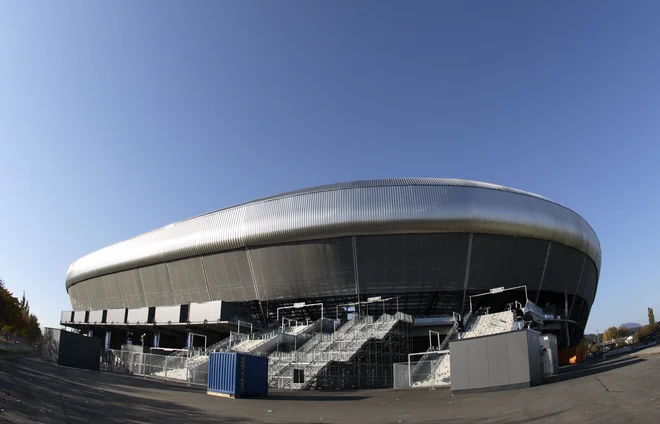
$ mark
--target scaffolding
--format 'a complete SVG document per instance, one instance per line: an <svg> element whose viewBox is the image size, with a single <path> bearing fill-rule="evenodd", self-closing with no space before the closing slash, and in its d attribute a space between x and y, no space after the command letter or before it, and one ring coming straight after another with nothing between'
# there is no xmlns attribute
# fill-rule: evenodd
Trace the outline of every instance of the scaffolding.
<svg viewBox="0 0 660 424"><path fill-rule="evenodd" d="M409 337L412 318L407 314L397 313L393 315L383 314L375 320L373 316L361 316L348 320L332 333L318 333L293 352L276 351L269 355L269 380L271 387L280 388L321 390L342 389L358 389L391 387L393 379L392 364L405 358L409 349Z"/></svg>
<svg viewBox="0 0 660 424"><path fill-rule="evenodd" d="M405 360L410 349L410 323L399 320L383 339L370 338L362 346L347 362L331 361L318 373L313 384L308 388L319 390L390 388L393 383L393 364Z"/></svg>

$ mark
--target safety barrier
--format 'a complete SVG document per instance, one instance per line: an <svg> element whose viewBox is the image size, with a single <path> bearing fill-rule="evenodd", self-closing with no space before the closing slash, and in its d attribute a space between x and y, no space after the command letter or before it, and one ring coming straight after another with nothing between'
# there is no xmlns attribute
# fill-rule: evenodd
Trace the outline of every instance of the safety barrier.
<svg viewBox="0 0 660 424"><path fill-rule="evenodd" d="M198 385L206 385L208 380L208 355L199 355L191 357L185 357L173 355L161 355L114 350L109 350L102 359L100 368L105 371L123 373L166 380L177 381Z"/></svg>
<svg viewBox="0 0 660 424"><path fill-rule="evenodd" d="M393 364L393 389L424 388L433 389L441 387L447 387L451 385L450 364L450 355L448 351L434 352L432 357L427 353L424 354L424 360L408 363L397 363Z"/></svg>

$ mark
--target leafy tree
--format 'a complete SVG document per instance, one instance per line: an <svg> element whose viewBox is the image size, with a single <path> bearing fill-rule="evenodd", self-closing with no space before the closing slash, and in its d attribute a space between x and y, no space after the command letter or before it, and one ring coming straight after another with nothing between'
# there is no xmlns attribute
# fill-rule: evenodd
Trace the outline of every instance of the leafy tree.
<svg viewBox="0 0 660 424"><path fill-rule="evenodd" d="M617 329L617 336L622 338L627 337L628 337L630 333L627 327L623 325Z"/></svg>
<svg viewBox="0 0 660 424"><path fill-rule="evenodd" d="M618 336L618 329L615 327L609 327L603 334L603 341L610 341L615 340Z"/></svg>
<svg viewBox="0 0 660 424"><path fill-rule="evenodd" d="M20 305L17 300L6 288L4 282L0 278L0 324L7 325L11 327L16 324L20 317Z"/></svg>
<svg viewBox="0 0 660 424"><path fill-rule="evenodd" d="M640 339L641 339L652 333L652 328L648 325L642 326L644 327L639 328L637 332L633 335L635 344L636 343L640 341Z"/></svg>
<svg viewBox="0 0 660 424"><path fill-rule="evenodd" d="M20 303L20 308L21 310L27 312L29 315L29 303L26 298L25 293L24 291Z"/></svg>
<svg viewBox="0 0 660 424"><path fill-rule="evenodd" d="M648 307L648 315L649 325L650 327L654 327L656 324L656 322L654 316L653 308Z"/></svg>
<svg viewBox="0 0 660 424"><path fill-rule="evenodd" d="M41 333L37 317L29 312L29 303L24 293L20 301L9 292L3 280L0 278L0 332L6 335L15 336L19 336L32 341L41 338Z"/></svg>

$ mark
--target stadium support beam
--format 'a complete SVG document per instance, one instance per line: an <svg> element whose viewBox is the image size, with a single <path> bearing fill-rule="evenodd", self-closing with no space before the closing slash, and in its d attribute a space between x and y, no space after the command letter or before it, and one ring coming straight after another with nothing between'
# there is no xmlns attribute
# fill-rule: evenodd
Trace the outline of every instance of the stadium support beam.
<svg viewBox="0 0 660 424"><path fill-rule="evenodd" d="M571 304L570 308L566 317L568 319L570 319L577 298L582 277L586 262L586 256L584 256L582 265L580 273L578 279L578 283L575 290L575 294L571 303Z"/></svg>
<svg viewBox="0 0 660 424"><path fill-rule="evenodd" d="M207 273L205 267L204 262L202 258L199 258L200 263L203 274L204 280L207 290L209 297L209 301L212 301L213 299L211 295L210 287L208 282Z"/></svg>
<svg viewBox="0 0 660 424"><path fill-rule="evenodd" d="M534 303L538 305L539 297L540 295L543 282L546 271L550 253L551 253L552 246L552 242L548 242L548 244L544 265L542 272L538 290L537 289L537 293L536 298Z"/></svg>
<svg viewBox="0 0 660 424"><path fill-rule="evenodd" d="M245 249L247 259L249 267L251 277L255 291L255 293L264 324L268 323L267 315L264 311L262 301L262 299L260 295L257 281L255 277L255 274L249 249Z"/></svg>
<svg viewBox="0 0 660 424"><path fill-rule="evenodd" d="M467 291L469 276L471 258L471 254L473 238L473 233L470 233L469 235L467 255L466 262L466 268L464 280L464 294L462 303L461 308L461 315L465 314L464 313L465 302L467 295Z"/></svg>
<svg viewBox="0 0 660 424"><path fill-rule="evenodd" d="M355 286L357 299L358 303L360 301L359 280L358 262L356 242L356 238L357 237L353 236L351 237L352 241L353 264L354 270L354 274Z"/></svg>
<svg viewBox="0 0 660 424"><path fill-rule="evenodd" d="M568 346L570 346L570 337L568 321L569 318L568 313L568 296L567 289L565 286L565 293L564 291L565 297L565 306L564 319L566 331L567 345Z"/></svg>

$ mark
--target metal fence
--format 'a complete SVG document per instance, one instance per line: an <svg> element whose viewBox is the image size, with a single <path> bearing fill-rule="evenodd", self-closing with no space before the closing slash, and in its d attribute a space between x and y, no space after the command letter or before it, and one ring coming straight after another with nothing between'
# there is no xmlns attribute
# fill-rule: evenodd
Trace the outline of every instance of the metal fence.
<svg viewBox="0 0 660 424"><path fill-rule="evenodd" d="M405 389L426 388L432 390L439 387L447 387L451 385L450 364L450 354L446 351L427 353L422 359L416 362L406 362L393 364L393 389Z"/></svg>
<svg viewBox="0 0 660 424"><path fill-rule="evenodd" d="M208 355L200 355L189 357L170 355L160 355L114 350L109 350L101 360L101 369L106 371L130 374L167 380L184 382L189 384L206 385L208 381Z"/></svg>

